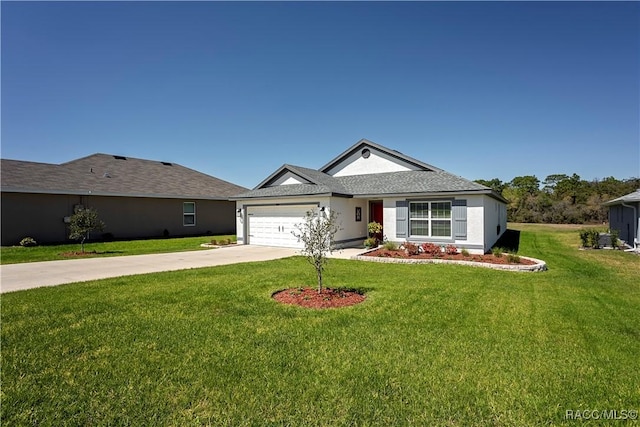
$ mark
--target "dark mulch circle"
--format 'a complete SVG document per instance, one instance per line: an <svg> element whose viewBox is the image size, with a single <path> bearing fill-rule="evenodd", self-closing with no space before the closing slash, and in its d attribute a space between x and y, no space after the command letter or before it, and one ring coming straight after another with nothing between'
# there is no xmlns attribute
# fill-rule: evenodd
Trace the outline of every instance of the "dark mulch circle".
<svg viewBox="0 0 640 427"><path fill-rule="evenodd" d="M318 293L317 288L304 287L287 289L274 293L272 297L280 303L296 305L307 308L323 309L326 308L336 308L355 305L364 301L366 296L354 290L323 288L321 293Z"/></svg>
<svg viewBox="0 0 640 427"><path fill-rule="evenodd" d="M68 257L90 257L98 254L97 253L96 251L87 251L83 252L79 251L72 251L70 252L66 252L60 253L61 256Z"/></svg>

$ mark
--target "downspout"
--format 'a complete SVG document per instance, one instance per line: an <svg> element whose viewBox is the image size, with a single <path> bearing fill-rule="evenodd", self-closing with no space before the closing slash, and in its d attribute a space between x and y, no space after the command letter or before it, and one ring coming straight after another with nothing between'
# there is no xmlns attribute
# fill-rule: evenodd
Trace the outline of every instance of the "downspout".
<svg viewBox="0 0 640 427"><path fill-rule="evenodd" d="M640 236L638 236L636 228L636 223L638 219L638 216L636 207L632 205L628 205L624 202L621 202L622 206L625 207L630 208L634 211L633 219L632 223L634 240L633 245L634 245L634 249L637 249L637 241L640 240Z"/></svg>

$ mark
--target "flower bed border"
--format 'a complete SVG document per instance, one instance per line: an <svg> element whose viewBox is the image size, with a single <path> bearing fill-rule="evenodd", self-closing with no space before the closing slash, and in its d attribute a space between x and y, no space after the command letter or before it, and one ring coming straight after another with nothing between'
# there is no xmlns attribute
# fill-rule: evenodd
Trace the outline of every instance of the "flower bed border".
<svg viewBox="0 0 640 427"><path fill-rule="evenodd" d="M365 254L375 251L380 248L374 248L353 256L350 259L373 262L390 263L419 264L452 264L486 268L498 270L526 272L539 272L547 270L546 262L535 258L520 256L520 258L529 260L536 263L532 265L512 264L495 264L477 261L452 260L440 259L419 259L403 258L381 257L366 256Z"/></svg>

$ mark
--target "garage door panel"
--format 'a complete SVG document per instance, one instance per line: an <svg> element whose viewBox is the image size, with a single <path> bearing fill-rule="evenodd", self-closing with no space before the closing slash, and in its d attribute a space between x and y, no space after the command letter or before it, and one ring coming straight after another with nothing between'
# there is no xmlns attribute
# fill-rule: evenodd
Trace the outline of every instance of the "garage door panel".
<svg viewBox="0 0 640 427"><path fill-rule="evenodd" d="M271 206L249 207L247 211L248 213L248 228L249 244L301 248L302 244L292 233L297 231L296 225L303 222L306 212L317 208L317 205L293 205L289 206Z"/></svg>

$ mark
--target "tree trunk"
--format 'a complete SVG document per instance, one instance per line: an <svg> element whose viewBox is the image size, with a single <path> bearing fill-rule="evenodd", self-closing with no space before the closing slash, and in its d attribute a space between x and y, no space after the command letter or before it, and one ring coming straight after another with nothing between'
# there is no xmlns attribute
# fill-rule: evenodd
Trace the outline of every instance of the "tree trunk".
<svg viewBox="0 0 640 427"><path fill-rule="evenodd" d="M83 253L85 252L84 250L84 244L86 237L83 237L81 241L81 253L85 254Z"/></svg>
<svg viewBox="0 0 640 427"><path fill-rule="evenodd" d="M322 289L322 272L320 268L317 268L318 289L318 291L319 295L320 294Z"/></svg>

